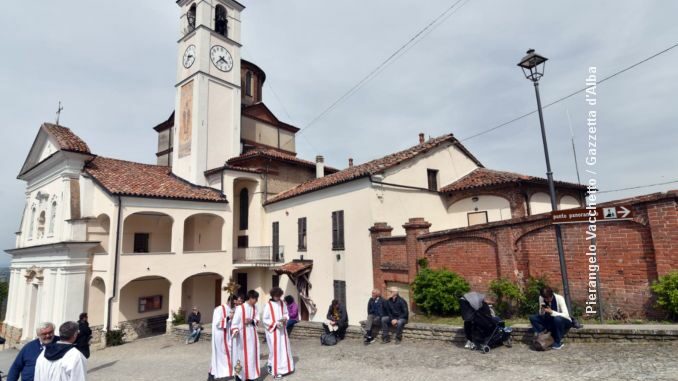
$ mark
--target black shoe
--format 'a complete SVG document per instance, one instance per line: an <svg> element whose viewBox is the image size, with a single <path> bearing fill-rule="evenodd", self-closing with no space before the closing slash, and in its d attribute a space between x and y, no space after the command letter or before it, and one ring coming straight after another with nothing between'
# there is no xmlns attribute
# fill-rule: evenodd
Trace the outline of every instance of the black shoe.
<svg viewBox="0 0 678 381"><path fill-rule="evenodd" d="M390 338L386 338L382 339L382 344L385 344L390 343L391 339L390 341Z"/></svg>
<svg viewBox="0 0 678 381"><path fill-rule="evenodd" d="M401 338L396 338L395 340L395 344L400 344L402 340Z"/></svg>

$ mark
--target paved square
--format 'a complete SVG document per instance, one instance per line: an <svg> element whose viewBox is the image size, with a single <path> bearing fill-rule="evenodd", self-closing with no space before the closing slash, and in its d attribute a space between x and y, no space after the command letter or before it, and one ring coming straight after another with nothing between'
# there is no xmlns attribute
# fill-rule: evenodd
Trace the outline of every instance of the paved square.
<svg viewBox="0 0 678 381"><path fill-rule="evenodd" d="M451 344L417 343L404 342L400 345L375 343L366 347L358 340L347 340L333 347L322 347L317 340L295 340L291 343L298 371L285 379L303 381L387 380L422 381L447 380L495 380L499 381L542 380L678 380L678 344L567 344L564 350L536 354L523 344L511 348L500 347L487 354L469 351ZM205 380L208 371L210 346L207 341L187 346L166 335L140 340L121 346L94 352L89 362L89 381L134 380ZM0 352L0 369L6 372L17 351L9 350ZM267 353L264 345L261 365L265 365Z"/></svg>

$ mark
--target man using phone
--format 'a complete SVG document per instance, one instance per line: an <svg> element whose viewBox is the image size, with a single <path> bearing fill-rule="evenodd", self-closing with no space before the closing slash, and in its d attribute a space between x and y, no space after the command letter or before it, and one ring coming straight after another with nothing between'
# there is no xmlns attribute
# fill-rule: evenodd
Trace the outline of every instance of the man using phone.
<svg viewBox="0 0 678 381"><path fill-rule="evenodd" d="M549 330L554 340L554 344L550 348L558 350L563 348L562 340L566 333L572 326L572 322L565 300L561 295L554 293L550 287L546 287L540 291L539 304L539 313L536 315L531 315L529 319L536 334L542 333Z"/></svg>

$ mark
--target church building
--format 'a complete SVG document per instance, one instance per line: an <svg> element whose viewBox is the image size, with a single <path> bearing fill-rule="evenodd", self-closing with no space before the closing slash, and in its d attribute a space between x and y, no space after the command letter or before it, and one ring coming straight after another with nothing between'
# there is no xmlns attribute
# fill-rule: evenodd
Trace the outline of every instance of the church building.
<svg viewBox="0 0 678 381"><path fill-rule="evenodd" d="M332 298L346 304L351 325L365 318L365 302L376 285L373 278L370 228L380 221L394 227L394 234L403 234L402 223L412 217L425 217L437 231L551 212L546 179L488 169L451 134L431 138L412 134L412 147L362 164L348 160L345 168L328 167L320 154L311 161L297 157L295 135L300 129L277 118L263 101L264 70L241 58L241 15L245 6L233 0L180 0L175 112L155 127L158 139L154 165L101 156L77 135L78 128L45 123L40 127L17 178L26 183L25 207L16 237L16 248L6 250L11 257L8 311L2 329L12 343L33 339L39 322L76 320L80 312L88 312L91 326L101 330L123 329L129 339L167 330L174 316L197 306L207 324L213 308L228 298L228 285L240 285L240 290L257 289L264 304L269 288L278 285L299 302L303 320L323 321ZM557 181L559 209L583 206L584 186ZM402 283L403 294L407 297L408 285Z"/></svg>

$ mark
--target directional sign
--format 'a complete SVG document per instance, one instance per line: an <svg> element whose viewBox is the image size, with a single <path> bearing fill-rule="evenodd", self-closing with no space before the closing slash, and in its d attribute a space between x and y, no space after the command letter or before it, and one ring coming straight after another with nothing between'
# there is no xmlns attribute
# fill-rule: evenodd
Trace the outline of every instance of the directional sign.
<svg viewBox="0 0 678 381"><path fill-rule="evenodd" d="M611 207L586 208L571 209L552 212L552 222L555 224L578 223L609 222L609 221L630 220L633 218L633 214L632 210L625 206L609 206Z"/></svg>

